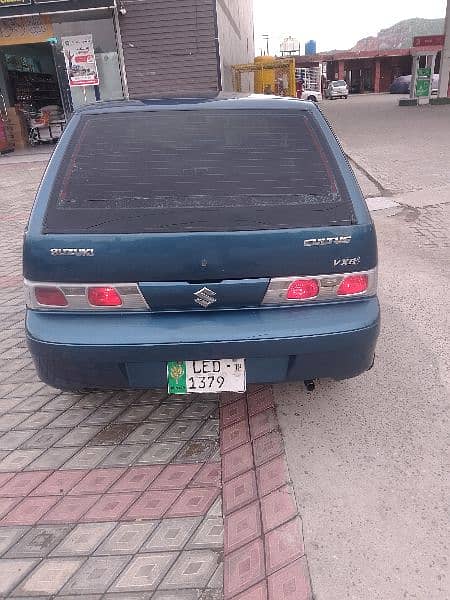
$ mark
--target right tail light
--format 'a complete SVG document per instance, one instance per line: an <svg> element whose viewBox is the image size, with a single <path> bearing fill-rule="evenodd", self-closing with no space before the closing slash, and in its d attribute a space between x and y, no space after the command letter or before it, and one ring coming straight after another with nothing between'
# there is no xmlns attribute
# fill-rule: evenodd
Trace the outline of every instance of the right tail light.
<svg viewBox="0 0 450 600"><path fill-rule="evenodd" d="M287 277L271 279L262 304L269 305L297 304L307 302L338 300L361 297L367 297L375 295L377 290L377 269L376 268L366 271L343 274L319 275L304 277Z"/></svg>

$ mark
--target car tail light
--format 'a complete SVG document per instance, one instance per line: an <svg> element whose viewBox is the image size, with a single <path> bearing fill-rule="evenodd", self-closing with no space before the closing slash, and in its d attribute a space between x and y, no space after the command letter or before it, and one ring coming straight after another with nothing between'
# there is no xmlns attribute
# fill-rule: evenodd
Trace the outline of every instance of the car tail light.
<svg viewBox="0 0 450 600"><path fill-rule="evenodd" d="M359 274L355 275L349 275L344 278L340 284L336 294L339 296L346 296L350 295L361 294L367 291L369 283L369 279L367 275L363 274Z"/></svg>
<svg viewBox="0 0 450 600"><path fill-rule="evenodd" d="M368 297L376 294L377 284L377 268L368 271L344 274L316 275L308 277L284 277L271 279L262 303L264 305L286 305L305 302L324 302L344 300L356 296Z"/></svg>
<svg viewBox="0 0 450 600"><path fill-rule="evenodd" d="M110 310L131 311L146 311L150 308L141 293L139 287L136 283L128 284L80 284L62 283L58 284L24 281L27 308L42 310L54 309L74 311L106 311Z"/></svg>
<svg viewBox="0 0 450 600"><path fill-rule="evenodd" d="M53 287L48 286L44 287L36 287L34 290L35 299L39 305L53 307L64 307L68 305L68 302L63 292L57 287Z"/></svg>
<svg viewBox="0 0 450 600"><path fill-rule="evenodd" d="M90 304L94 306L103 307L115 307L122 306L123 303L120 295L114 287L90 287L88 289L87 296Z"/></svg>
<svg viewBox="0 0 450 600"><path fill-rule="evenodd" d="M287 290L286 295L286 300L302 300L311 299L315 297L319 294L319 285L316 279L297 279L290 284Z"/></svg>

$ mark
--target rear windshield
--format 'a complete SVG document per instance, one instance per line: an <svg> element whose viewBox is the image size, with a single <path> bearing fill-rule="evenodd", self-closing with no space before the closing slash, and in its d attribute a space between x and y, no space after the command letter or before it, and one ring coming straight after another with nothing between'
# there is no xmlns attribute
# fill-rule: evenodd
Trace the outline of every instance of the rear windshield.
<svg viewBox="0 0 450 600"><path fill-rule="evenodd" d="M44 225L45 233L116 233L257 230L351 224L353 220L353 210L336 165L318 127L306 111L254 110L178 110L86 115L82 116L55 179Z"/></svg>
<svg viewBox="0 0 450 600"><path fill-rule="evenodd" d="M333 82L333 85L337 87L341 87L346 85L346 82L342 80L338 80L338 81Z"/></svg>

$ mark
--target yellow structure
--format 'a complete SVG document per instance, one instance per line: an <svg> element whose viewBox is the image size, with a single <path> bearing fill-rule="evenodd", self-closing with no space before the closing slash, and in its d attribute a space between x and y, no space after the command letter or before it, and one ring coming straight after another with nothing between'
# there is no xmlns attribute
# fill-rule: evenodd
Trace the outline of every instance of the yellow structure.
<svg viewBox="0 0 450 600"><path fill-rule="evenodd" d="M241 79L242 73L254 73L254 89L255 93L268 94L275 94L296 97L295 58L279 59L268 56L256 57L254 64L235 65L232 67L233 77L233 87L236 92L242 92Z"/></svg>

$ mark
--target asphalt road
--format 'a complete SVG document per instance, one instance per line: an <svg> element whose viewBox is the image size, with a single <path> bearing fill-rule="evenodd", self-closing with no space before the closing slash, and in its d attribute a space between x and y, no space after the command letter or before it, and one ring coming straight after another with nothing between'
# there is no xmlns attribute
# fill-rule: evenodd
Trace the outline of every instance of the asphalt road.
<svg viewBox="0 0 450 600"><path fill-rule="evenodd" d="M308 395L301 384L275 386L276 402L303 526L315 600L446 600L450 599L449 564L449 416L450 360L449 356L450 176L450 107L398 108L396 96L351 97L347 102L325 102L323 108L351 158L364 169L356 171L367 196L386 196L400 204L397 208L374 212L379 239L380 263L380 297L383 319L375 367L371 372L348 382L321 381L314 393Z"/></svg>

